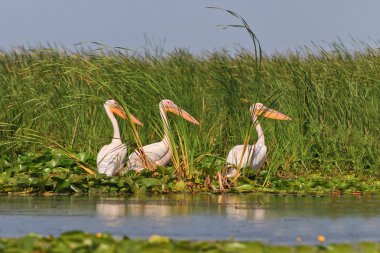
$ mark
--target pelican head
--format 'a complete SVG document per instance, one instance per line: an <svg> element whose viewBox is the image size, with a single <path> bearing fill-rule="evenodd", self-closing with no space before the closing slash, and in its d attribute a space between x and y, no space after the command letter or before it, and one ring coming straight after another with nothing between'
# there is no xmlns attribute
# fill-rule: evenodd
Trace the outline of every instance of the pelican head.
<svg viewBox="0 0 380 253"><path fill-rule="evenodd" d="M122 106L121 106L114 100L107 100L104 105L105 109L110 111L112 113L116 114L122 118L124 119L128 119L127 115L125 111ZM131 114L130 115L131 119L134 124L137 124L143 126L143 125L136 117Z"/></svg>
<svg viewBox="0 0 380 253"><path fill-rule="evenodd" d="M262 115L264 117L277 120L291 120L291 118L290 117L275 110L268 108L261 103L255 103L250 107L250 111L253 116L257 117Z"/></svg>
<svg viewBox="0 0 380 253"><path fill-rule="evenodd" d="M164 111L173 113L182 117L186 120L194 124L199 125L199 122L188 113L175 104L170 100L164 99L166 100L162 100L159 104L159 107L164 110Z"/></svg>

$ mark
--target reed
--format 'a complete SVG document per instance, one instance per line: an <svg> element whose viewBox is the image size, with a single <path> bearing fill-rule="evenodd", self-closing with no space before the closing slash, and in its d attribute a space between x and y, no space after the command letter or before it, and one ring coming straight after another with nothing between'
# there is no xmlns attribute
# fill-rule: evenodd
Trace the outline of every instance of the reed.
<svg viewBox="0 0 380 253"><path fill-rule="evenodd" d="M44 151L47 145L41 145L40 141L53 142L66 150L85 151L95 157L100 147L110 141L112 128L103 109L103 102L113 97L144 123L144 127L131 129L126 123L120 122L123 136L131 151L138 146L148 144L160 140L162 136L158 104L161 99L170 99L190 113L201 123L200 128L175 117L171 117L172 132L177 152L174 162L177 167L182 166L183 176L188 178L194 175L214 175L222 170L224 160L230 148L237 144L242 144L250 132L252 143L257 137L250 129L252 124L248 109L254 102L261 102L292 117L292 122L277 122L263 119L261 123L264 130L269 153L265 168L268 172L266 184L273 175L294 176L316 173L332 176L348 173L358 173L377 177L380 173L380 119L379 115L380 81L380 57L378 49L368 47L362 51L351 52L332 43L331 50L321 48L305 49L284 54L262 55L258 66L255 55L241 48L234 56L222 51L207 52L197 57L184 50L176 50L164 56L144 55L134 55L115 50L71 52L63 49L52 48L22 49L0 53L0 129L1 155L15 159L19 153ZM30 129L43 136L35 143L20 135L21 129Z"/></svg>

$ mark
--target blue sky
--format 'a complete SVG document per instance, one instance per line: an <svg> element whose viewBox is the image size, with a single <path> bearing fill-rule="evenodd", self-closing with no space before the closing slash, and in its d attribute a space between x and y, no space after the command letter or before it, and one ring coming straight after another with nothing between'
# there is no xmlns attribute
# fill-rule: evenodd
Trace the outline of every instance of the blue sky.
<svg viewBox="0 0 380 253"><path fill-rule="evenodd" d="M252 0L210 0L111 0L107 1L91 0L67 0L63 1L45 0L2 0L1 5L1 14L0 47L7 50L18 45L29 46L54 44L72 49L75 44L94 41L116 47L123 47L139 51L159 47L169 52L176 48L186 48L196 53L224 48L231 50L241 46L252 50L252 44L247 33L241 29L222 29L217 25L239 24L238 20L225 12L204 8L208 6L216 6L234 11L243 16L257 35L266 53L283 52L289 49L293 50L305 45L311 46L313 42L320 46L327 47L330 42L341 40L349 48L354 47L352 38L377 47L380 40L380 1L376 0L264 0L260 1Z"/></svg>

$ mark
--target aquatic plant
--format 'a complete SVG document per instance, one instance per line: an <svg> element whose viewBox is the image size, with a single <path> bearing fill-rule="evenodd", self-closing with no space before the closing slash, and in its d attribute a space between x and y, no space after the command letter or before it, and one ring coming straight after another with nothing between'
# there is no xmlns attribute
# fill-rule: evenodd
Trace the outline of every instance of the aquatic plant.
<svg viewBox="0 0 380 253"><path fill-rule="evenodd" d="M0 157L0 193L43 194L57 193L62 194L80 193L87 194L97 194L101 193L114 194L145 193L201 192L220 191L219 180L211 180L209 175L192 172L191 176L185 180L178 180L175 167L158 167L154 171L144 170L140 174L130 170L121 176L109 177L103 174L96 174L90 175L83 170L83 164L95 164L95 156L87 152L71 153L73 157L68 157L66 153L57 150L53 150L37 155L33 153L26 153L18 156L15 160L5 156ZM256 191L288 194L292 193L301 194L337 195L345 193L360 195L380 192L380 180L374 177L369 179L364 175L358 176L354 174L331 177L318 173L290 178L274 176L270 182L266 181L269 170L262 170L254 179L243 177L224 191L239 193L258 192ZM260 186L266 184L264 188Z"/></svg>
<svg viewBox="0 0 380 253"><path fill-rule="evenodd" d="M200 241L174 240L168 237L157 235L153 235L146 239L131 239L126 236L118 239L106 233L101 233L91 234L80 231L69 231L57 237L49 236L43 236L36 234L30 234L21 238L0 238L0 249L5 252L180 252L222 252L242 252L269 252L267 253L298 252L312 253L321 252L378 252L380 244L376 242L338 243L325 244L317 241L315 245L305 245L301 244L292 246L269 244L254 241L250 242L241 242L232 240L220 241Z"/></svg>

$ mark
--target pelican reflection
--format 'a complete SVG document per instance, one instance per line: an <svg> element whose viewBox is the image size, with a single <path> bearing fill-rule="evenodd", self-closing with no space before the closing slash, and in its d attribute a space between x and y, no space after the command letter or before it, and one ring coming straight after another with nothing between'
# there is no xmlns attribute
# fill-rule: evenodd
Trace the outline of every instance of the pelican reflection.
<svg viewBox="0 0 380 253"><path fill-rule="evenodd" d="M219 211L223 212L228 217L238 220L246 220L261 221L265 219L266 215L266 211L262 205L259 201L251 202L253 201L248 201L240 195L225 195L221 194L223 195L219 195L217 201L222 210Z"/></svg>
<svg viewBox="0 0 380 253"><path fill-rule="evenodd" d="M115 202L115 200L107 200L96 204L96 213L105 224L112 227L114 226L118 226L123 223L124 220L126 215L126 207L125 203Z"/></svg>

